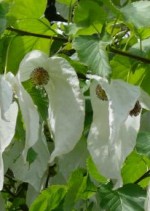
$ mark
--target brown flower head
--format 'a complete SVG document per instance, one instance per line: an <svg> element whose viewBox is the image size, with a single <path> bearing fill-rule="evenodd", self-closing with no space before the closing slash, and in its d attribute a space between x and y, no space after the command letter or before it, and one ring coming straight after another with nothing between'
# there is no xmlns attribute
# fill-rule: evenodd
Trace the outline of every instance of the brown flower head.
<svg viewBox="0 0 150 211"><path fill-rule="evenodd" d="M35 69L34 68L33 72L32 72L30 77L33 83L33 84L38 85L46 85L48 83L49 79L49 75L47 71L43 68L41 67L39 67Z"/></svg>
<svg viewBox="0 0 150 211"><path fill-rule="evenodd" d="M142 109L140 104L139 101L137 101L133 109L129 112L130 116L138 116L141 110Z"/></svg>
<svg viewBox="0 0 150 211"><path fill-rule="evenodd" d="M98 84L96 88L96 94L98 98L104 101L107 101L108 99L104 89L102 89L102 87Z"/></svg>

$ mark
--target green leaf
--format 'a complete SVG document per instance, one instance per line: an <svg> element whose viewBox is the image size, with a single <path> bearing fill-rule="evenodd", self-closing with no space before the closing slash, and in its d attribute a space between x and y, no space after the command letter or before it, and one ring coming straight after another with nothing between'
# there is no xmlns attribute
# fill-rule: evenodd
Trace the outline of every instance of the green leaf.
<svg viewBox="0 0 150 211"><path fill-rule="evenodd" d="M41 193L36 199L31 206L29 210L32 211L47 211L51 211L59 207L60 204L63 200L65 196L66 192L67 191L66 186L62 185L54 185L52 186L51 186L47 189L41 192Z"/></svg>
<svg viewBox="0 0 150 211"><path fill-rule="evenodd" d="M139 80L139 84L138 85L140 84L141 88L145 90L146 92L150 94L149 83L150 73L149 68L150 70L150 65L148 64L140 64L142 65L138 65L138 67L135 72L136 73L130 74L131 78L129 82L131 82L131 83L137 79ZM130 52L139 56L149 58L150 56L150 38L144 40L143 41L142 39L141 44L139 42L135 44L130 48Z"/></svg>
<svg viewBox="0 0 150 211"><path fill-rule="evenodd" d="M68 183L68 190L65 198L64 205L63 207L65 211L69 211L74 209L73 208L78 204L76 203L81 202L81 200L86 200L90 198L96 193L97 189L96 187L90 179L88 175L84 169L78 169L74 171L71 176Z"/></svg>
<svg viewBox="0 0 150 211"><path fill-rule="evenodd" d="M150 161L145 157L136 153L136 151L133 151L128 157L126 160L122 169L122 176L124 184L130 183L134 183L137 180L146 172L150 165ZM142 187L144 185L145 187L145 184L141 183Z"/></svg>
<svg viewBox="0 0 150 211"><path fill-rule="evenodd" d="M98 75L104 76L104 77L109 75L111 71L106 50L106 45L107 47L108 42L103 41L98 38L99 37L93 36L79 36L75 38L73 42L73 46L77 52L80 60L85 64L88 65L92 73L96 73Z"/></svg>
<svg viewBox="0 0 150 211"><path fill-rule="evenodd" d="M117 190L112 190L112 188L109 183L109 185L106 186L102 185L100 186L99 193L101 200L100 204L102 208L103 208L107 211L144 211L144 204L146 196L146 191L145 191L137 185L133 184L129 184L125 185Z"/></svg>
<svg viewBox="0 0 150 211"><path fill-rule="evenodd" d="M129 59L125 57L119 55L115 55L117 56L114 56L110 63L112 68L112 78L115 79L122 79L126 81L131 68L131 63Z"/></svg>
<svg viewBox="0 0 150 211"><path fill-rule="evenodd" d="M7 4L4 2L0 2L0 33L1 33L5 30L7 21L6 18L6 14L8 10L8 4Z"/></svg>
<svg viewBox="0 0 150 211"><path fill-rule="evenodd" d="M34 161L38 155L32 147L28 150L27 155L27 161L29 162L29 166L33 161L34 163Z"/></svg>
<svg viewBox="0 0 150 211"><path fill-rule="evenodd" d="M19 111L18 114L17 118L17 122L15 132L16 130L15 134L15 138L16 140L20 140L25 141L25 131L23 123L21 111Z"/></svg>
<svg viewBox="0 0 150 211"><path fill-rule="evenodd" d="M13 26L15 29L19 29L19 30L33 33L37 34L46 35L51 35L49 36L56 35L57 33L56 31L55 33L56 25L55 23L53 26L50 26L49 21L45 18L43 17L39 19L31 19L30 21L27 19L23 19L19 20L13 24ZM20 35L23 35L23 31L22 34L20 31Z"/></svg>
<svg viewBox="0 0 150 211"><path fill-rule="evenodd" d="M64 210L67 211L73 210L73 208L75 204L78 199L78 194L83 181L85 176L86 176L86 174L85 170L81 169L77 169L77 170L73 172L69 180L68 185L68 190L65 198L64 205Z"/></svg>
<svg viewBox="0 0 150 211"><path fill-rule="evenodd" d="M83 181L79 190L78 197L78 199L82 199L86 200L92 197L97 192L97 188L93 183L88 175L84 177Z"/></svg>
<svg viewBox="0 0 150 211"><path fill-rule="evenodd" d="M136 149L139 154L146 155L149 159L150 157L150 132L146 132L142 131L144 132L139 132L138 137L137 135L137 140Z"/></svg>
<svg viewBox="0 0 150 211"><path fill-rule="evenodd" d="M121 79L135 85L138 85L142 83L147 73L147 68L144 67L147 65L140 64L140 63L133 60L130 60L129 58L118 55L116 55L111 61L110 63L112 68L112 73L111 78L116 79Z"/></svg>
<svg viewBox="0 0 150 211"><path fill-rule="evenodd" d="M2 194L0 194L0 209L1 211L5 211L5 202L2 196Z"/></svg>
<svg viewBox="0 0 150 211"><path fill-rule="evenodd" d="M106 178L99 173L94 163L93 162L91 156L87 161L87 168L89 173L91 177L100 183L107 183L108 181Z"/></svg>
<svg viewBox="0 0 150 211"><path fill-rule="evenodd" d="M41 117L45 120L47 119L48 115L48 98L46 93L44 89L39 89L35 87L31 81L32 80L28 80L28 81L23 82L23 84L25 88L32 98L35 104L36 105L37 105L39 113L40 113Z"/></svg>
<svg viewBox="0 0 150 211"><path fill-rule="evenodd" d="M135 27L139 28L144 27L149 27L150 25L150 12L149 14L150 8L150 2L148 1L137 1L139 2L135 2L127 4L126 6L121 9L121 11L123 14L125 18L129 23L133 23Z"/></svg>
<svg viewBox="0 0 150 211"><path fill-rule="evenodd" d="M12 4L12 2L13 1L9 0L11 4L8 15L7 14L8 19L11 24L12 25L15 21L19 19L19 20L24 19L28 19L29 22L30 20L36 18L34 19L41 18L44 14L44 12L46 8L47 1L45 0L35 1L37 0L24 0L26 1L18 0L14 0Z"/></svg>
<svg viewBox="0 0 150 211"><path fill-rule="evenodd" d="M106 8L107 6L110 11L118 16L122 15L121 14L121 13L118 7L113 3L115 1L109 0L105 0L104 3L106 6Z"/></svg>
<svg viewBox="0 0 150 211"><path fill-rule="evenodd" d="M81 0L75 10L74 18L74 22L79 26L87 27L91 25L95 25L97 23L104 23L106 19L107 14L106 13L104 9L97 3L91 0L86 0L86 5L84 0Z"/></svg>

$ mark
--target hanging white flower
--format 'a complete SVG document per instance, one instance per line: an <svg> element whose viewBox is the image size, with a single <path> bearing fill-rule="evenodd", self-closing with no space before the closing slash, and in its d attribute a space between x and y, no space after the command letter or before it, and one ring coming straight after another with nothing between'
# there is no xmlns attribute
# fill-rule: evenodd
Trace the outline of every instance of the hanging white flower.
<svg viewBox="0 0 150 211"><path fill-rule="evenodd" d="M16 121L18 112L18 108L17 103L13 102L13 93L10 86L8 82L6 81L4 76L0 75L0 116L0 189L1 191L3 187L4 177L4 168L3 157L3 153L5 150L9 145L15 133Z"/></svg>
<svg viewBox="0 0 150 211"><path fill-rule="evenodd" d="M11 104L9 108L5 113L5 117L9 120L8 121L4 120L1 118L0 119L0 189L1 191L3 187L4 177L4 168L3 159L2 155L5 150L9 145L12 140L13 137L15 133L16 121L18 112L18 108L17 103L15 103L15 102Z"/></svg>
<svg viewBox="0 0 150 211"><path fill-rule="evenodd" d="M24 162L24 158L22 154L20 153L24 148L24 144L21 142L15 142L7 152L5 152L4 157L5 163L7 167L8 168L12 170L15 178L20 181L29 183L38 192L40 191L42 186L43 182L45 183L45 178L46 172L48 168L49 151L47 147L47 143L45 139L45 137L42 130L42 125L41 125L39 130L39 136L37 142L32 146L32 150L36 153L34 161L30 163L26 162Z"/></svg>
<svg viewBox="0 0 150 211"><path fill-rule="evenodd" d="M10 71L5 77L6 79L9 83L10 84L14 94L16 97L18 101L21 112L23 117L23 121L25 126L25 145L23 153L24 158L24 162L26 159L27 153L30 147L31 147L37 142L39 134L39 115L36 106L35 106L31 97L27 92L22 85L18 80L18 78L14 76Z"/></svg>
<svg viewBox="0 0 150 211"><path fill-rule="evenodd" d="M79 82L76 74L74 70L68 62L64 58L54 56L50 58L45 54L37 50L34 50L26 55L20 64L18 75L19 80L22 82L31 79L36 86L43 86L47 93L49 100L49 106L48 110L49 114L48 121L49 119L49 125L51 130L55 145L55 149L52 153L50 161L52 162L55 157L65 154L71 151L79 140L81 136L83 128L84 122L84 104L83 97L80 90L79 86Z"/></svg>
<svg viewBox="0 0 150 211"><path fill-rule="evenodd" d="M2 155L5 150L10 144L12 140L15 133L16 126L16 122L18 111L18 106L16 102L14 100L18 101L20 109L22 113L24 123L26 132L26 137L25 146L23 152L24 161L26 160L26 156L29 148L31 147L37 142L39 134L39 117L38 112L30 96L26 91L18 80L11 72L8 73L4 75L0 75L0 191L3 187L4 177L4 165L5 161L3 161Z"/></svg>
<svg viewBox="0 0 150 211"><path fill-rule="evenodd" d="M88 138L88 149L99 171L105 176L114 180L116 188L122 185L121 173L121 169L122 165L126 158L133 149L136 143L137 134L139 130L140 124L140 118L142 107L150 110L150 96L140 89L140 87L129 84L121 80L113 80L109 83L107 80L97 76L91 76L93 79L91 83L90 94L91 92L91 101L93 109L93 121L90 130Z"/></svg>

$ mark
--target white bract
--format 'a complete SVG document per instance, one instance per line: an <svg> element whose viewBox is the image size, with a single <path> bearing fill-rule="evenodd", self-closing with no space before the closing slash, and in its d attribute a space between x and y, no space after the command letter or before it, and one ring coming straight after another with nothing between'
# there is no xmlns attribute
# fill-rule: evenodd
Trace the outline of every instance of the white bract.
<svg viewBox="0 0 150 211"><path fill-rule="evenodd" d="M17 104L12 102L13 98L13 93L10 86L8 82L6 81L4 76L0 76L0 189L1 191L3 187L4 177L4 170L3 157L3 153L10 143L15 133L16 121L17 116L18 112L18 108Z"/></svg>
<svg viewBox="0 0 150 211"><path fill-rule="evenodd" d="M139 130L140 124L140 119L141 111L134 115L129 114L131 110L135 107L136 102L139 102L141 106L147 109L150 109L150 96L138 87L127 83L121 80L113 80L109 83L107 80L97 76L91 76L92 79L90 91L91 95L91 101L93 109L93 121L90 130L88 138L88 149L99 171L105 176L114 180L116 188L122 185L121 172L121 168L126 158L129 154L134 148L136 141L137 134ZM105 92L107 96L108 100L103 100L99 98L96 94L96 90L98 83Z"/></svg>
<svg viewBox="0 0 150 211"><path fill-rule="evenodd" d="M20 155L20 151L18 150L22 150L24 147L22 143L19 144L16 142L11 149L11 150L6 153L4 158L7 160L7 164L8 168L12 170L14 175L16 179L20 181L29 183L38 193L41 189L43 182L44 174L45 176L48 167L49 151L47 147L47 143L46 142L45 137L42 131L42 126L40 129L39 136L37 141L32 148L36 154L36 156L32 163L29 164L27 161L25 164L23 155ZM11 156L11 160L10 158Z"/></svg>
<svg viewBox="0 0 150 211"><path fill-rule="evenodd" d="M145 211L149 211L150 209L150 186L148 186L147 191L147 196L145 201L144 208Z"/></svg>
<svg viewBox="0 0 150 211"><path fill-rule="evenodd" d="M39 134L39 115L36 107L31 97L23 87L21 83L19 82L18 78L13 75L13 74L9 72L6 76L7 82L8 80L12 88L14 94L18 100L20 109L22 114L25 128L25 145L23 153L24 157L24 160L26 160L27 153L29 148L31 147L37 142Z"/></svg>
<svg viewBox="0 0 150 211"><path fill-rule="evenodd" d="M17 116L18 112L18 107L16 103L15 102L11 104L9 108L5 113L5 117L9 120L3 120L0 116L0 189L1 191L3 187L4 177L4 167L2 155L6 148L7 147L8 147L15 133L16 121Z"/></svg>
<svg viewBox="0 0 150 211"><path fill-rule="evenodd" d="M4 165L2 155L5 150L9 145L10 144L15 133L16 126L16 122L18 111L18 106L16 102L12 101L17 100L19 104L20 109L22 113L25 128L26 134L26 140L24 149L23 153L24 157L24 160L26 160L26 156L29 148L31 147L37 142L39 134L39 116L36 108L30 96L26 91L18 80L11 72L8 73L2 76L0 76L0 190L1 190L3 186L4 176Z"/></svg>
<svg viewBox="0 0 150 211"><path fill-rule="evenodd" d="M64 58L54 56L50 58L45 54L37 50L34 50L26 55L20 64L18 75L20 82L22 82L32 78L33 82L38 83L44 87L47 93L49 100L48 117L50 129L55 143L55 148L51 155L50 162L52 162L56 157L67 153L71 151L79 140L81 136L83 128L84 122L84 101L79 86L79 82L76 74L74 70L68 62ZM42 76L43 78L43 85L42 82Z"/></svg>

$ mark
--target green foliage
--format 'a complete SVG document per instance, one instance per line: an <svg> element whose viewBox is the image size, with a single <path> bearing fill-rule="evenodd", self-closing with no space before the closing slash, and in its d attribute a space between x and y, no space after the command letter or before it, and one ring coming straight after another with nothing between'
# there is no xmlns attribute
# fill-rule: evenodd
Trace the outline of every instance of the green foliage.
<svg viewBox="0 0 150 211"><path fill-rule="evenodd" d="M138 28L145 27L149 27L150 25L150 14L149 16L150 2L148 1L138 1L140 2L135 2L127 4L126 6L121 9L121 11L125 17L128 22L129 23L133 23L134 26ZM146 17L145 15L146 13Z"/></svg>
<svg viewBox="0 0 150 211"><path fill-rule="evenodd" d="M138 153L146 156L149 158L150 158L150 133L148 132L140 132L138 135L137 140L136 149Z"/></svg>
<svg viewBox="0 0 150 211"><path fill-rule="evenodd" d="M23 84L26 89L31 96L36 105L37 105L38 109L39 112L42 118L46 121L48 113L48 99L45 89L41 87L42 88L35 87L31 81L32 80L29 80L23 83Z"/></svg>
<svg viewBox="0 0 150 211"><path fill-rule="evenodd" d="M85 5L85 1L83 0L81 0L75 10L74 21L78 26L83 27L89 27L90 25L94 25L93 26L98 23L104 24L103 23L105 22L106 18L106 14L105 10L101 7L100 6L98 3L91 0L87 0Z"/></svg>
<svg viewBox="0 0 150 211"><path fill-rule="evenodd" d="M95 73L98 75L104 76L104 77L109 75L111 71L111 70L110 66L108 62L108 58L106 50L106 46L108 45L108 42L103 41L99 39L99 37L92 35L94 36L80 36L76 37L73 43L73 45L78 54L79 57L81 61L82 62L89 66L91 73Z"/></svg>
<svg viewBox="0 0 150 211"><path fill-rule="evenodd" d="M110 184L109 184L105 186L103 185L101 185L99 190L99 194L101 198L101 202L100 203L102 208L103 208L110 211L121 211L119 210L125 211L127 210L132 211L136 211L134 210L140 211L144 211L144 201L146 196L146 192L141 188L137 185L133 184L128 184L123 186L125 187L120 188L117 190L112 190L112 188Z"/></svg>
<svg viewBox="0 0 150 211"><path fill-rule="evenodd" d="M34 163L34 161L38 155L34 150L33 148L32 150L32 146L28 151L27 156L27 162L29 162L29 166L33 161Z"/></svg>
<svg viewBox="0 0 150 211"><path fill-rule="evenodd" d="M106 183L109 181L99 173L91 158L90 157L87 161L87 169L91 177L95 180L100 183Z"/></svg>
<svg viewBox="0 0 150 211"><path fill-rule="evenodd" d="M5 30L7 22L6 17L6 15L8 11L8 4L3 2L0 2L0 33L1 33Z"/></svg>
<svg viewBox="0 0 150 211"><path fill-rule="evenodd" d="M124 183L124 184L133 183L137 181L147 170L150 166L150 160L145 156L143 156L139 154L135 151L130 154L125 162L123 167L122 170L122 175ZM144 184L142 180L141 183L138 183L142 186L146 186L148 185L148 181L145 181ZM138 147L138 144L135 146Z"/></svg>
<svg viewBox="0 0 150 211"><path fill-rule="evenodd" d="M68 190L65 198L64 205L64 210L68 211L73 209L74 208L76 203L81 199L86 200L91 197L91 196L95 194L96 190L96 188L92 182L90 180L85 170L79 169L75 171L74 171L71 176L68 183Z"/></svg>
<svg viewBox="0 0 150 211"><path fill-rule="evenodd" d="M78 207L84 207L88 201L88 199L92 197L96 193L97 189L96 187L91 181L88 175L84 169L79 169L75 171L74 171L71 175L67 185L65 186L61 185L57 186L55 185L51 186L42 192L34 202L29 210L33 211L37 209L38 207L38 210L62 210L67 211L76 209Z"/></svg>
<svg viewBox="0 0 150 211"><path fill-rule="evenodd" d="M25 0L27 1L16 0L13 2L10 0L9 0L11 4L10 3L10 8L8 13L7 14L8 19L10 23L14 23L17 20L21 21L25 19L28 19L29 21L33 19L40 19L43 14L45 10L46 6L46 0L42 0L39 2L38 2L35 0Z"/></svg>
<svg viewBox="0 0 150 211"><path fill-rule="evenodd" d="M48 211L55 210L59 207L59 206L63 200L66 193L66 187L62 185L56 185L51 187L50 187L47 189L43 191L42 192L34 202L30 208L30 211L35 211L40 210L38 211L42 211L46 210L44 211L50 210Z"/></svg>

